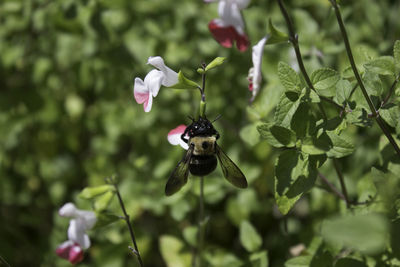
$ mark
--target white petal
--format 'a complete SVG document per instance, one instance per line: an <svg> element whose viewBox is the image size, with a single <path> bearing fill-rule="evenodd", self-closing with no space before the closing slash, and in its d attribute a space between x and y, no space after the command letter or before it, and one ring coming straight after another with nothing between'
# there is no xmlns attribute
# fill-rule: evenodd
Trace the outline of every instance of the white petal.
<svg viewBox="0 0 400 267"><path fill-rule="evenodd" d="M179 125L179 126L169 132L167 138L170 144L171 143L173 145L179 145L186 150L188 149L188 144L184 142L181 138L181 136L184 132L186 128L186 126L184 125Z"/></svg>
<svg viewBox="0 0 400 267"><path fill-rule="evenodd" d="M246 8L249 4L251 0L236 0L235 3L236 1L237 5L240 10Z"/></svg>
<svg viewBox="0 0 400 267"><path fill-rule="evenodd" d="M59 215L65 217L72 217L76 216L76 213L78 209L76 207L73 203L66 203L66 204L62 206L59 210Z"/></svg>
<svg viewBox="0 0 400 267"><path fill-rule="evenodd" d="M144 101L144 111L146 112L150 112L152 107L153 98L151 94L150 93L149 97L145 103Z"/></svg>
<svg viewBox="0 0 400 267"><path fill-rule="evenodd" d="M138 104L142 104L148 100L150 93L149 89L140 78L135 78L134 90L133 91L135 100Z"/></svg>
<svg viewBox="0 0 400 267"><path fill-rule="evenodd" d="M92 228L95 224L97 220L96 214L93 212L92 211L78 210L77 215L76 217L79 223L82 223L86 231Z"/></svg>
<svg viewBox="0 0 400 267"><path fill-rule="evenodd" d="M74 219L70 221L70 222L68 230L68 239L73 241L77 243L82 247L86 249L90 246L90 241L88 237L85 232L85 225L77 219Z"/></svg>
<svg viewBox="0 0 400 267"><path fill-rule="evenodd" d="M252 48L252 53L253 69L254 67L253 74L253 80L252 78L253 84L253 95L257 94L258 92L262 77L261 69L262 61L262 57L264 49L265 44L267 40L267 36L263 38Z"/></svg>
<svg viewBox="0 0 400 267"><path fill-rule="evenodd" d="M164 75L161 71L155 70L151 70L146 76L144 80L144 82L148 89L150 91L152 96L156 97L160 89L163 78L164 80Z"/></svg>
<svg viewBox="0 0 400 267"><path fill-rule="evenodd" d="M235 2L229 1L221 1L219 2L218 11L219 15L223 23L222 27L223 26L233 26L240 35L244 35L244 23L238 6Z"/></svg>
<svg viewBox="0 0 400 267"><path fill-rule="evenodd" d="M136 76L134 83L134 92L141 93L148 93L149 91L148 87L145 84L143 80L137 77Z"/></svg>
<svg viewBox="0 0 400 267"><path fill-rule="evenodd" d="M162 82L162 85L168 87L169 87L178 83L178 74L174 71L165 65L164 60L159 56L155 56L157 57L149 57L148 62L148 64L150 64L157 68L158 69L164 74L164 78Z"/></svg>

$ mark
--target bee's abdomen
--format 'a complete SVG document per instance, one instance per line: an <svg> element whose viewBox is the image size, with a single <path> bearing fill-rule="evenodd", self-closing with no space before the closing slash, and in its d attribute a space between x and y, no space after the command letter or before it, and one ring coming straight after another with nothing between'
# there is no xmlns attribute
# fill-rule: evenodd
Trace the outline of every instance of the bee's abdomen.
<svg viewBox="0 0 400 267"><path fill-rule="evenodd" d="M213 171L214 171L217 165L217 160L215 156L216 155L208 155L202 156L192 155L192 157L190 161L189 168L191 174L197 176L203 176L207 175Z"/></svg>

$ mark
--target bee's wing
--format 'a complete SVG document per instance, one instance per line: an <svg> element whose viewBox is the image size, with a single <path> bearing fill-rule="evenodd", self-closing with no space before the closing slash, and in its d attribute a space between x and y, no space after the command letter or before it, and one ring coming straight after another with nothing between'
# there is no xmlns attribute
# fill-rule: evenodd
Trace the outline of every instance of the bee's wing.
<svg viewBox="0 0 400 267"><path fill-rule="evenodd" d="M236 165L222 150L216 143L216 154L223 172L224 176L230 183L239 188L245 188L248 186L247 181L243 173L242 172Z"/></svg>
<svg viewBox="0 0 400 267"><path fill-rule="evenodd" d="M178 164L170 176L167 182L165 189L165 194L168 196L172 195L178 191L180 190L180 188L186 184L189 172L189 165L191 157L193 152L193 148L191 147L190 146L183 158Z"/></svg>

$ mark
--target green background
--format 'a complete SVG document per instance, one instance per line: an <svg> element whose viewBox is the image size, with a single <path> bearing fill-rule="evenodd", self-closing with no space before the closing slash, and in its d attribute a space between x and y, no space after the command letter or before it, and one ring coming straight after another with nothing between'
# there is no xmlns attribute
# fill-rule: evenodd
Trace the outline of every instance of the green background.
<svg viewBox="0 0 400 267"><path fill-rule="evenodd" d="M207 263L211 266L266 266L264 262L252 265L249 255L268 250L269 266L282 266L291 256L289 248L303 242L311 256L318 249L321 221L346 209L345 204L319 184L301 199L292 212L284 217L277 211L273 197L273 164L279 152L260 139L256 127L261 120L269 121L283 88L277 76L278 61L293 63L290 44L269 45L264 51L262 91L254 103L249 105L250 93L247 88L247 74L251 64L251 48L242 54L234 48L227 50L214 41L207 27L208 22L217 16L217 4L205 4L199 0L116 0L112 1L100 0L5 0L0 4L0 255L12 266L70 266L68 262L57 257L54 251L67 237L68 219L58 216L57 210L66 202L75 202L80 209L91 209L93 204L76 196L84 187L104 184L105 177L118 173L121 193L133 222L141 253L146 266L189 266L193 245L193 232L198 216L198 180L193 176L181 192L172 197L164 196L164 187L169 175L184 153L180 147L172 147L167 140L167 133L178 125L189 123L188 115L194 116L198 110L199 92L162 88L148 114L133 99L133 81L136 76L143 78L152 68L146 63L149 56L162 56L168 66L176 71L181 70L191 79L200 82L201 78L195 71L203 61L208 62L219 55L228 58L222 66L209 72L207 79L207 114L210 119L223 115L214 125L221 135L219 144L244 172L249 182L249 189L238 190L224 180L219 168L205 180L206 214L209 218L205 239ZM348 64L341 36L328 0L303 0L299 1L285 1L295 23L308 71L327 65L342 71ZM344 1L342 11L357 61L367 53L374 55L391 54L393 43L400 36L399 1ZM130 243L129 232L121 221L90 232L92 245L80 266L139 266L127 248ZM352 134L356 149L354 155L341 160L350 195L355 198L365 192L360 189L360 178L367 177L371 166L384 160L379 153L379 129L375 126L367 129L353 128ZM243 12L252 46L267 33L267 26L269 17L280 30L287 31L276 1L253 1ZM327 163L320 172L339 187L333 168ZM115 197L108 208L112 213L121 214ZM344 260L337 266L356 266ZM324 55L322 59L316 56L316 48ZM381 255L379 250L372 249L374 255ZM327 105L328 112L335 112Z"/></svg>

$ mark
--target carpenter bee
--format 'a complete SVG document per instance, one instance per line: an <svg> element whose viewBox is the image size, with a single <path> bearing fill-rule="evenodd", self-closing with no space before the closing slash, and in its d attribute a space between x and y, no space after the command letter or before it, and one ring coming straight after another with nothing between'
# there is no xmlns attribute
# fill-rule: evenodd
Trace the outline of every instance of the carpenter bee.
<svg viewBox="0 0 400 267"><path fill-rule="evenodd" d="M193 175L198 176L204 176L214 171L217 165L217 157L220 164L224 176L230 183L239 188L247 188L247 181L244 175L236 165L222 150L216 143L220 136L217 130L216 131L212 124L206 117L200 117L196 121L192 119L193 122L187 127L181 137L182 140L189 145L188 149L182 160L178 164L173 171L168 180L165 189L166 196L169 196L179 191L181 187L187 183L189 172Z"/></svg>

